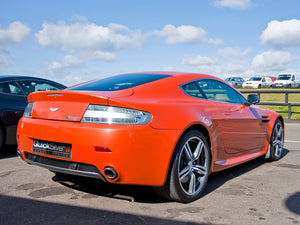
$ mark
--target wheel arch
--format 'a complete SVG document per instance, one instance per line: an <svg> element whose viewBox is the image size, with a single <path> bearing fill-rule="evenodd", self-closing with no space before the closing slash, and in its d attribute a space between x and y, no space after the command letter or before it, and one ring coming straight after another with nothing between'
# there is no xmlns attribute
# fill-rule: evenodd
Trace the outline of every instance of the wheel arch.
<svg viewBox="0 0 300 225"><path fill-rule="evenodd" d="M204 125L200 124L193 124L189 126L179 135L179 136L173 150L170 162L169 163L166 173L164 184L169 178L170 174L170 169L175 157L175 150L180 141L180 140L183 135L191 130L195 130L199 131L203 134L206 139L207 142L209 146L209 151L211 155L211 161L212 159L213 152L212 147L211 138L208 130Z"/></svg>
<svg viewBox="0 0 300 225"><path fill-rule="evenodd" d="M282 123L284 127L284 120L282 116L281 115L277 117L275 121L278 119L282 122Z"/></svg>
<svg viewBox="0 0 300 225"><path fill-rule="evenodd" d="M280 120L283 126L284 130L284 139L285 137L285 125L283 117L280 115L275 119L276 122L277 119ZM274 121L274 123L275 123L275 122Z"/></svg>
<svg viewBox="0 0 300 225"><path fill-rule="evenodd" d="M205 126L201 124L195 124L189 127L182 133L180 137L185 133L189 131L195 129L193 130L197 130L201 132L205 137L210 148L210 151L212 151L211 148L211 139L209 133L209 132Z"/></svg>
<svg viewBox="0 0 300 225"><path fill-rule="evenodd" d="M210 135L209 131L204 125L200 124L195 124L189 127L183 132L178 140L177 144L176 145L178 144L179 140L183 134L189 131L195 129L193 130L197 130L201 132L204 136L208 144L209 148L211 162L210 162L211 164L210 169L210 171L212 167L213 153L213 148L212 139ZM173 153L174 155L174 152Z"/></svg>

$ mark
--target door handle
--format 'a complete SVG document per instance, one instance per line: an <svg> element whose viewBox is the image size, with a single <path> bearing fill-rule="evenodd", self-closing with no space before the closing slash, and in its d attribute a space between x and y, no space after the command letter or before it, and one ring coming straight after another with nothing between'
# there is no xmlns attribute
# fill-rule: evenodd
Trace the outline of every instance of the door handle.
<svg viewBox="0 0 300 225"><path fill-rule="evenodd" d="M262 116L261 120L262 118L262 122L268 122L272 119L267 116Z"/></svg>

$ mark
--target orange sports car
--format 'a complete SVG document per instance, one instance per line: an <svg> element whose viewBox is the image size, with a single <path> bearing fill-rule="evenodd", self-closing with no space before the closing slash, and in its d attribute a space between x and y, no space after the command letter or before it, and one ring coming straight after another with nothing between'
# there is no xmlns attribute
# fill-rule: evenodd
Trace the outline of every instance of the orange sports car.
<svg viewBox="0 0 300 225"><path fill-rule="evenodd" d="M201 74L166 72L153 73L136 73L119 75L78 85L59 91L45 91L30 94L25 112L17 127L18 155L29 164L37 165L58 173L65 173L98 178L106 182L154 186L159 194L169 199L181 202L189 202L199 198L205 187L210 173L225 169L261 156L271 160L278 160L282 154L284 139L284 121L280 114L254 106L259 100L258 95L249 95L247 99L239 92L220 79L212 76Z"/></svg>

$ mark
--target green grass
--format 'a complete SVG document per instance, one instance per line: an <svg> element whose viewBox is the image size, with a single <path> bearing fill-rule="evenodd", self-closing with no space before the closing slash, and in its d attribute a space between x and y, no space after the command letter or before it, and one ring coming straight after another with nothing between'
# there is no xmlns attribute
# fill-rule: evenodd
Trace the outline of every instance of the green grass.
<svg viewBox="0 0 300 225"><path fill-rule="evenodd" d="M263 102L280 102L284 103L285 101L285 94L275 93L277 94L261 93L260 96L261 96L260 101ZM260 105L261 108L272 110L277 112L281 114L284 118L288 118L288 107L286 106L270 106ZM274 90L279 91L279 90L284 91L288 91L290 90L297 91L299 90L299 93L291 94L290 93L288 98L289 102L298 103L300 103L300 90L295 89L259 89L259 91L262 90L270 90L270 91ZM291 109L291 119L300 119L300 106L292 106ZM255 89L239 89L239 91L255 91ZM247 97L248 93L242 94Z"/></svg>

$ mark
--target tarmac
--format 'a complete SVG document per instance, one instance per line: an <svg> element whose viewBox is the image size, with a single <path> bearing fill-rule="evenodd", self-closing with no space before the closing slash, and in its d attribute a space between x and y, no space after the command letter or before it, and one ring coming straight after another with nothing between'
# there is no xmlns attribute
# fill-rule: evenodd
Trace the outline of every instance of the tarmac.
<svg viewBox="0 0 300 225"><path fill-rule="evenodd" d="M291 123L287 121L286 126L286 132L283 157L279 161L273 162L265 162L262 158L256 159L239 166L211 175L206 190L200 199L188 204L167 201L158 197L151 187L106 184L93 179L66 176L60 177L43 168L29 165L16 157L16 146L8 146L0 157L0 225L63 224L105 224L109 225L126 224L168 224L177 225L227 224L246 225L250 224L277 225L300 224L300 123Z"/></svg>

